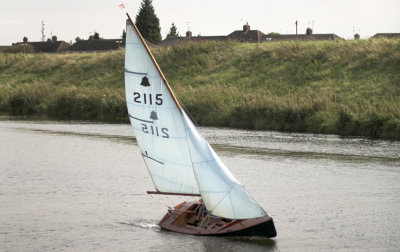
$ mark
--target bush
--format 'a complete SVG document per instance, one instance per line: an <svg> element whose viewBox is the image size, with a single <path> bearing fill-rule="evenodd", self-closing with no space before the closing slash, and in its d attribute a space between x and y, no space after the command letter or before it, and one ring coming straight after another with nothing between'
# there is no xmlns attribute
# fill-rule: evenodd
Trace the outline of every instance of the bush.
<svg viewBox="0 0 400 252"><path fill-rule="evenodd" d="M34 51L33 46L29 44L16 44L18 45L13 45L5 50L4 52L7 53L33 53Z"/></svg>

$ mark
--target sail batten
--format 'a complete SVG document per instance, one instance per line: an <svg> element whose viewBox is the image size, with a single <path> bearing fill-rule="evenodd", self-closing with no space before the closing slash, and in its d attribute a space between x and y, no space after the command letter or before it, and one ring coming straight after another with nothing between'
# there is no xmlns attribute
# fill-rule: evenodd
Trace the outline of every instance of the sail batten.
<svg viewBox="0 0 400 252"><path fill-rule="evenodd" d="M143 73L130 71L125 69L125 73L128 73L138 75L143 75L147 76L148 74L147 73Z"/></svg>

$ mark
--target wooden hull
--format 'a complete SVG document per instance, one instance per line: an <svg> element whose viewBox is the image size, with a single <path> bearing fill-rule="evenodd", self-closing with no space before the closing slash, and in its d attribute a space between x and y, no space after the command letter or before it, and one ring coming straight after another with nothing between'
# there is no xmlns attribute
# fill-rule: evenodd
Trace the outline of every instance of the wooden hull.
<svg viewBox="0 0 400 252"><path fill-rule="evenodd" d="M160 227L172 231L180 233L196 235L228 236L250 236L267 237L271 238L276 236L276 232L272 217L268 216L258 218L237 220L227 219L211 215L206 212L203 204L199 202L184 202L174 207L174 210L169 210L168 212L159 223Z"/></svg>

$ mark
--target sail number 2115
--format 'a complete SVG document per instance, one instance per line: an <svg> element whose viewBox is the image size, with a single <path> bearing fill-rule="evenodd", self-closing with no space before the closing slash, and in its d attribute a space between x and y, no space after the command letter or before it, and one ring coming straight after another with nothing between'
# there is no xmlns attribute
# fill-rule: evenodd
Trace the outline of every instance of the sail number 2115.
<svg viewBox="0 0 400 252"><path fill-rule="evenodd" d="M160 136L164 138L169 138L168 129L166 128L160 128L160 129L156 126L151 125L147 125L144 123L141 124L143 133L148 134L154 135L156 136Z"/></svg>
<svg viewBox="0 0 400 252"><path fill-rule="evenodd" d="M148 104L153 105L153 103L157 105L162 105L163 103L162 94L155 94L155 96L154 98L152 94L148 94L144 93L143 94L136 92L133 93L134 97L134 102L139 103Z"/></svg>

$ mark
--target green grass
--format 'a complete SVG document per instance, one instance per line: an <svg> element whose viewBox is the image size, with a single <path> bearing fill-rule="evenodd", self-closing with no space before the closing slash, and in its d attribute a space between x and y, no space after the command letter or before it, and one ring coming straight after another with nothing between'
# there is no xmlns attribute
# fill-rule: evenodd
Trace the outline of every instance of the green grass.
<svg viewBox="0 0 400 252"><path fill-rule="evenodd" d="M180 46L152 48L155 57L180 101L200 125L230 127L249 129L322 133L400 139L400 40L359 40L352 41L281 42L254 44L227 42L186 43ZM112 121L116 122L127 121L123 75L124 50L115 52L83 54L12 54L0 55L0 112L16 115L44 115L59 119L74 119Z"/></svg>
<svg viewBox="0 0 400 252"><path fill-rule="evenodd" d="M63 119L98 120L107 121L126 121L126 112L123 79L123 52L111 52L100 54L30 54L25 56L21 54L1 55L0 70L0 111L13 115L46 115L52 118Z"/></svg>

